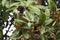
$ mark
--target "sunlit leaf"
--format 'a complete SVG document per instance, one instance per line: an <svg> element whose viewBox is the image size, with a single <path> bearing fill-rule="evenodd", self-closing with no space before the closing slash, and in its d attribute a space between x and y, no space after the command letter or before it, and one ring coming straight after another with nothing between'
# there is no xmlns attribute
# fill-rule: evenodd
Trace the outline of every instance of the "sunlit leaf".
<svg viewBox="0 0 60 40"><path fill-rule="evenodd" d="M48 0L48 3L51 10L56 11L57 7L53 0Z"/></svg>
<svg viewBox="0 0 60 40"><path fill-rule="evenodd" d="M45 29L46 28L42 26L41 30L40 31L42 35L46 32Z"/></svg>
<svg viewBox="0 0 60 40"><path fill-rule="evenodd" d="M53 20L52 19L48 19L46 20L45 21L45 25L46 25L50 24Z"/></svg>
<svg viewBox="0 0 60 40"><path fill-rule="evenodd" d="M2 6L5 6L7 2L7 0L2 0Z"/></svg>

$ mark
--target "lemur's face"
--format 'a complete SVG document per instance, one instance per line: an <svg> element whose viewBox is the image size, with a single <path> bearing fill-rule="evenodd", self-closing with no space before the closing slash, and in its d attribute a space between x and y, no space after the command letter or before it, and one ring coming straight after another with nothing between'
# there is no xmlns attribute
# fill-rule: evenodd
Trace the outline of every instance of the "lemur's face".
<svg viewBox="0 0 60 40"><path fill-rule="evenodd" d="M24 6L18 6L17 9L20 13L23 13L25 10Z"/></svg>

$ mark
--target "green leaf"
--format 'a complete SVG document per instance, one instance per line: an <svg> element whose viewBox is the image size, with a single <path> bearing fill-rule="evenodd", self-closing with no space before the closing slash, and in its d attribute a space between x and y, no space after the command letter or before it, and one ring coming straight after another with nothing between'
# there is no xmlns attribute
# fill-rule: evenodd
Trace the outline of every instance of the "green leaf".
<svg viewBox="0 0 60 40"><path fill-rule="evenodd" d="M48 7L49 6L38 5L36 5L37 8L42 9L47 9Z"/></svg>
<svg viewBox="0 0 60 40"><path fill-rule="evenodd" d="M2 30L2 27L0 25L0 36L1 38L3 34Z"/></svg>
<svg viewBox="0 0 60 40"><path fill-rule="evenodd" d="M7 2L7 0L2 0L2 6L5 6Z"/></svg>
<svg viewBox="0 0 60 40"><path fill-rule="evenodd" d="M12 11L13 9L13 12L16 7L12 7L10 8L9 8L5 11L7 12Z"/></svg>
<svg viewBox="0 0 60 40"><path fill-rule="evenodd" d="M31 14L27 11L24 15L26 15L22 17L30 21L31 20L30 15Z"/></svg>
<svg viewBox="0 0 60 40"><path fill-rule="evenodd" d="M29 28L31 27L32 23L28 22L30 23L27 24Z"/></svg>
<svg viewBox="0 0 60 40"><path fill-rule="evenodd" d="M45 21L45 25L48 25L54 20L50 19L46 19Z"/></svg>
<svg viewBox="0 0 60 40"><path fill-rule="evenodd" d="M45 39L44 35L39 35L41 36L41 40L45 40Z"/></svg>
<svg viewBox="0 0 60 40"><path fill-rule="evenodd" d="M22 6L26 6L26 1L21 1L20 4Z"/></svg>
<svg viewBox="0 0 60 40"><path fill-rule="evenodd" d="M17 3L12 3L11 2L10 7L17 6L19 5L19 2L15 2Z"/></svg>
<svg viewBox="0 0 60 40"><path fill-rule="evenodd" d="M29 35L27 31L25 31L24 30L23 35L26 39L29 39Z"/></svg>
<svg viewBox="0 0 60 40"><path fill-rule="evenodd" d="M58 30L56 34L56 36L57 40L60 40L60 31Z"/></svg>
<svg viewBox="0 0 60 40"><path fill-rule="evenodd" d="M25 14L24 18L30 21L34 21L34 15L31 13L27 11Z"/></svg>
<svg viewBox="0 0 60 40"><path fill-rule="evenodd" d="M41 25L45 23L46 18L45 14L41 13L43 14L40 14L39 19L39 24Z"/></svg>
<svg viewBox="0 0 60 40"><path fill-rule="evenodd" d="M50 9L45 9L45 13L46 17L50 17Z"/></svg>
<svg viewBox="0 0 60 40"><path fill-rule="evenodd" d="M10 4L8 0L5 5L6 8L9 8L10 6Z"/></svg>
<svg viewBox="0 0 60 40"><path fill-rule="evenodd" d="M15 30L10 38L12 38L12 39L17 37L17 36L19 33L19 31Z"/></svg>
<svg viewBox="0 0 60 40"><path fill-rule="evenodd" d="M23 21L18 19L16 19L15 18L14 23L16 23L20 25L24 22Z"/></svg>
<svg viewBox="0 0 60 40"><path fill-rule="evenodd" d="M46 32L50 33L54 32L54 27L46 27Z"/></svg>
<svg viewBox="0 0 60 40"><path fill-rule="evenodd" d="M42 36L46 31L45 30L45 27L42 26L41 30L40 31Z"/></svg>
<svg viewBox="0 0 60 40"><path fill-rule="evenodd" d="M52 11L56 11L57 9L57 7L53 0L48 0L48 2L49 6Z"/></svg>
<svg viewBox="0 0 60 40"><path fill-rule="evenodd" d="M40 9L38 7L30 5L29 8L30 12L33 13L37 14L38 16L40 13Z"/></svg>

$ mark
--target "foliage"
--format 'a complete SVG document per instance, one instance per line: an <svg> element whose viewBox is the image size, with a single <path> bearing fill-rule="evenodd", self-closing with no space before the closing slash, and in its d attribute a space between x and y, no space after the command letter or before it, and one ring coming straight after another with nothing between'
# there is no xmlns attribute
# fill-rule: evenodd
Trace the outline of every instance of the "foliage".
<svg viewBox="0 0 60 40"><path fill-rule="evenodd" d="M21 39L21 40L49 40L50 39L50 40L60 40L60 20L55 20L53 18L50 18L51 15L50 14L51 14L51 11L57 12L58 11L60 13L60 11L59 10L60 10L59 8L57 8L56 4L54 2L53 0L47 0L48 1L48 6L44 6L45 5L37 4L37 1L36 0L0 0L0 19L2 19L0 20L0 23L2 23L2 24L0 25L0 39L3 35L2 35L2 24L3 24L3 21L6 21L7 18L10 12L13 12L14 13L14 17L15 19L14 19L14 23L16 28L16 31L12 34L12 36L8 37L8 40L13 39L14 40L16 39L16 40L20 40ZM23 6L25 10L23 11L23 13L20 13L20 11L17 10L17 9L19 6ZM59 15L59 18L60 18L60 15ZM2 22L1 21L2 20ZM59 9L59 10L58 10ZM22 11L22 10L21 10ZM54 17L54 16L53 16ZM53 37L52 37L53 36Z"/></svg>

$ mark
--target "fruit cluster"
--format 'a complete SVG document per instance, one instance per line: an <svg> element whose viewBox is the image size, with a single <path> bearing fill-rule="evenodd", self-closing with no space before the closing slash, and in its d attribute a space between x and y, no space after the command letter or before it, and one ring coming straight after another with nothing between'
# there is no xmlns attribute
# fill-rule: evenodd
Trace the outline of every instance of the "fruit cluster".
<svg viewBox="0 0 60 40"><path fill-rule="evenodd" d="M50 14L50 17L55 20L60 20L60 15L59 11L54 11L56 12L52 11Z"/></svg>

